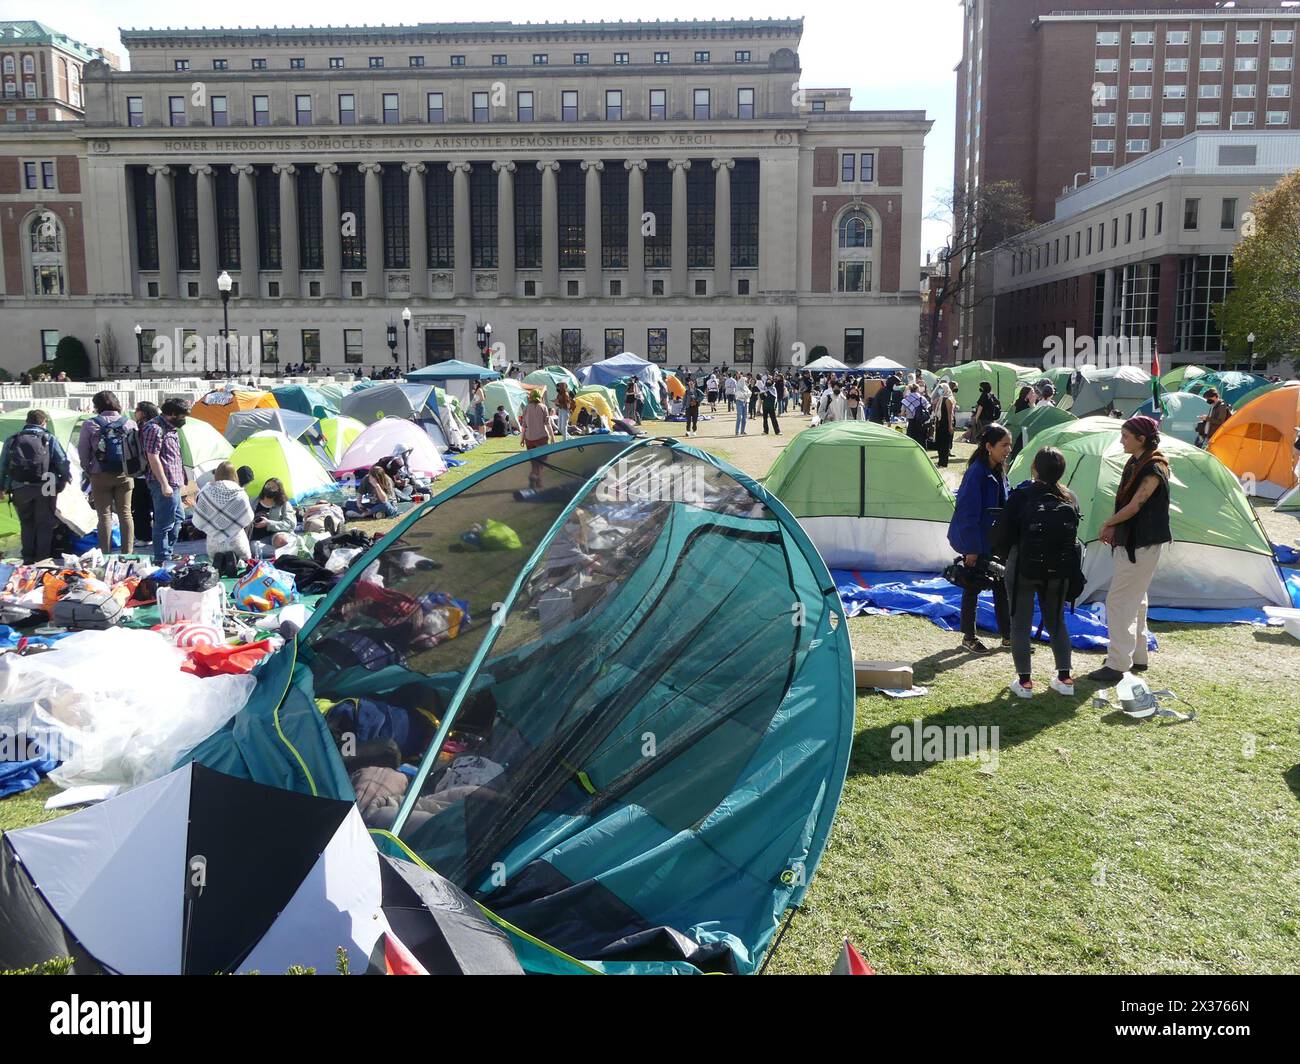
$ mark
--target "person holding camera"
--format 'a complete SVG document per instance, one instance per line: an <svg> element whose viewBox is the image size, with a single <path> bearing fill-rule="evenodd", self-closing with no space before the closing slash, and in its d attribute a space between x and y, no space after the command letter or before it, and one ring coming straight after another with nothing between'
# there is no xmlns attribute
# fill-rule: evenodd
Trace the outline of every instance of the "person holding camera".
<svg viewBox="0 0 1300 1064"><path fill-rule="evenodd" d="M990 533L1009 496L1006 466L1012 447L1011 433L1003 426L994 422L983 430L957 493L955 510L948 532L949 545L959 554L966 569L975 572L986 566L992 554ZM970 580L963 587L961 607L962 647L975 654L988 654L992 650L976 637L976 610L981 587L979 580ZM993 580L991 586L997 623L1003 647L1009 647L1009 609L1006 585L1002 580Z"/></svg>
<svg viewBox="0 0 1300 1064"><path fill-rule="evenodd" d="M1042 447L1034 457L1031 469L1032 479L1014 488L990 538L993 554L1006 559L1006 583L1011 609L1011 647L1017 678L1010 686L1011 692L1022 699L1032 697L1034 688L1030 670L1032 657L1031 634L1035 597L1041 613L1041 627L1048 629L1057 673L1050 686L1053 691L1067 696L1074 694L1070 635L1065 623L1065 603L1083 591L1082 552L1078 539L1080 516L1077 498L1059 483L1067 470L1064 455L1054 447Z"/></svg>

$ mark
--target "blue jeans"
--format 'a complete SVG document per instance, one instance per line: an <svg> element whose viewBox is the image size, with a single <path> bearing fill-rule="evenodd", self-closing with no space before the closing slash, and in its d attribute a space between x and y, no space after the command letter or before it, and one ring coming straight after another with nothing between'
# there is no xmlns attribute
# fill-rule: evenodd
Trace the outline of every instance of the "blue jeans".
<svg viewBox="0 0 1300 1064"><path fill-rule="evenodd" d="M743 401L735 405L736 412L735 433L737 436L746 430L748 413L747 406Z"/></svg>
<svg viewBox="0 0 1300 1064"><path fill-rule="evenodd" d="M181 523L182 508L180 488L174 488L171 494L164 494L156 481L150 479L148 483L153 506L153 560L155 564L161 564L172 559Z"/></svg>
<svg viewBox="0 0 1300 1064"><path fill-rule="evenodd" d="M389 518L397 516L398 511L394 504L390 502L375 502L368 505L368 513L371 518Z"/></svg>

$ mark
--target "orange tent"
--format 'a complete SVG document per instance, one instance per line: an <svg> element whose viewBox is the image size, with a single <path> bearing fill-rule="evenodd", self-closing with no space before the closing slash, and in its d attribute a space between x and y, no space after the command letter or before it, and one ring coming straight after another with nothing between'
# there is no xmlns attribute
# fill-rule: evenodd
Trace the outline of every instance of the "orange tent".
<svg viewBox="0 0 1300 1064"><path fill-rule="evenodd" d="M257 408L278 408L278 402L272 393L258 390L238 389L233 391L215 390L208 393L194 403L191 409L191 415L210 424L224 435L227 423L231 414Z"/></svg>
<svg viewBox="0 0 1300 1064"><path fill-rule="evenodd" d="M1276 498L1297 485L1295 441L1300 424L1300 383L1294 381L1257 397L1232 415L1212 437L1208 449L1240 478L1253 478L1253 493L1268 498ZM1252 484L1247 482L1248 493L1252 492Z"/></svg>
<svg viewBox="0 0 1300 1064"><path fill-rule="evenodd" d="M685 394L685 385L675 376L669 375L665 375L665 383L669 394L675 398L682 398Z"/></svg>

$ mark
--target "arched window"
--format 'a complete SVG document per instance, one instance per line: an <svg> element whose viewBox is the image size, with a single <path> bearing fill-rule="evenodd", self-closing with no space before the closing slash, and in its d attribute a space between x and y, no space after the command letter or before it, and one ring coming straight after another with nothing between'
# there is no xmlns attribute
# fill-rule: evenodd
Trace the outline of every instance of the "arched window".
<svg viewBox="0 0 1300 1064"><path fill-rule="evenodd" d="M32 280L31 294L36 297L67 295L64 227L58 216L51 211L45 210L33 214L27 225L28 238L24 248L28 258L29 268L28 275Z"/></svg>
<svg viewBox="0 0 1300 1064"><path fill-rule="evenodd" d="M12 75L16 72L14 56L7 54L3 58L3 73L7 75Z"/></svg>
<svg viewBox="0 0 1300 1064"><path fill-rule="evenodd" d="M22 56L23 73L30 75L35 73L34 59L32 55L26 54Z"/></svg>
<svg viewBox="0 0 1300 1064"><path fill-rule="evenodd" d="M834 267L835 291L849 293L867 293L872 291L874 266L874 240L875 220L871 212L860 204L853 204L838 219Z"/></svg>

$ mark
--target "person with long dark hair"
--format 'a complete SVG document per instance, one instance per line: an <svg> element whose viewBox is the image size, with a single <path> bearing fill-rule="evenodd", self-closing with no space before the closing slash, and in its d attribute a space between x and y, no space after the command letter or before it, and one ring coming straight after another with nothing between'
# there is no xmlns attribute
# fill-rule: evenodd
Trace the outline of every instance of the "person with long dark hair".
<svg viewBox="0 0 1300 1064"><path fill-rule="evenodd" d="M934 400L936 421L935 430L935 448L937 455L937 466L942 469L948 466L955 433L956 400L948 382L940 381L936 389Z"/></svg>
<svg viewBox="0 0 1300 1064"><path fill-rule="evenodd" d="M983 430L957 493L955 510L948 532L948 541L969 570L993 555L990 533L1009 495L1006 464L1012 445L1011 433L1003 426L995 423ZM973 653L984 654L992 650L976 637L976 617L979 589L973 585L963 588L961 608L962 647ZM992 589L996 619L1003 646L1009 647L1009 610L1006 585L998 580Z"/></svg>
<svg viewBox="0 0 1300 1064"><path fill-rule="evenodd" d="M1148 662L1146 639L1148 590L1166 543L1173 542L1170 527L1170 473L1168 459L1159 449L1160 436L1158 422L1145 415L1136 415L1123 423L1120 440L1128 457L1116 494L1115 511L1100 528L1099 539L1113 550L1114 569L1106 599L1108 650L1105 666L1089 674L1089 680L1110 684L1118 682L1126 671L1145 672Z"/></svg>
<svg viewBox="0 0 1300 1064"><path fill-rule="evenodd" d="M1059 483L1067 470L1064 455L1054 447L1042 447L1034 457L1031 469L1033 479L1016 487L1009 496L1003 514L992 531L991 544L993 554L1006 558L1006 582L1010 606L1011 651L1018 678L1009 686L1012 693L1024 699L1033 696L1031 628L1036 597L1043 627L1049 632L1057 672L1050 689L1064 695L1074 694L1070 638L1064 615L1069 578L1047 576L1047 570L1076 570L1079 511L1076 496Z"/></svg>

